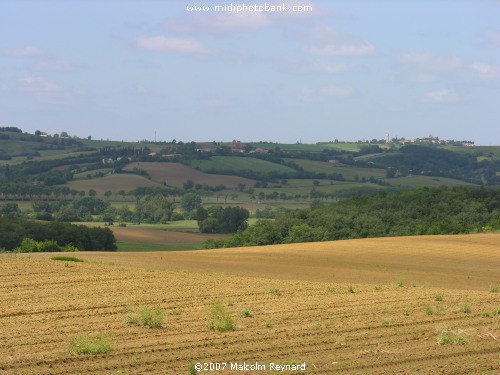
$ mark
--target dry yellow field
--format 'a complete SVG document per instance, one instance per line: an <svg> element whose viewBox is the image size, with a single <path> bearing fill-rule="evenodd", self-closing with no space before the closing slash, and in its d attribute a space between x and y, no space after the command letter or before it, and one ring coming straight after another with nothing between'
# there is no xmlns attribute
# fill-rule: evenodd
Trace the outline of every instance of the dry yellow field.
<svg viewBox="0 0 500 375"><path fill-rule="evenodd" d="M160 244L167 243L165 244L178 243L200 243L210 238L221 238L225 236L218 234L210 234L186 232L182 232L170 230L162 230L154 229L136 228L132 226L124 227L114 226L110 228L112 230L115 237L118 241L134 242L148 244Z"/></svg>
<svg viewBox="0 0 500 375"><path fill-rule="evenodd" d="M315 244L301 244L273 247L170 253L79 253L82 263L49 260L54 254L19 255L0 255L0 372L8 374L80 374L85 373L136 374L188 374L190 364L209 362L227 363L225 371L199 373L248 374L272 374L270 364L306 363L306 371L281 372L315 374L352 373L386 374L399 373L445 374L500 373L500 294L489 291L500 282L500 234L357 240ZM106 335L112 341L112 350L106 354L95 355L73 354L68 351L71 338L82 333ZM157 329L127 324L124 319L143 306L157 306L165 312L163 327ZM235 321L236 330L228 332L212 331L207 327L209 306L220 300ZM236 371L230 369L231 363L242 363L266 365L266 371ZM460 340L450 344L437 344L438 337L444 332L448 332Z"/></svg>

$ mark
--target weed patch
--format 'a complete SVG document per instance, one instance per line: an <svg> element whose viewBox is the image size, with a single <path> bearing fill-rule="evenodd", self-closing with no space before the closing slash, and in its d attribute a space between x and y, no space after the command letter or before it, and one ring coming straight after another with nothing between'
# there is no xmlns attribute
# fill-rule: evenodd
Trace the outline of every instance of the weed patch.
<svg viewBox="0 0 500 375"><path fill-rule="evenodd" d="M463 313L469 313L471 312L471 308L469 304L467 303L469 302L465 302L461 305L460 310Z"/></svg>
<svg viewBox="0 0 500 375"><path fill-rule="evenodd" d="M282 292L278 287L272 287L267 290L267 293L275 296L281 296Z"/></svg>
<svg viewBox="0 0 500 375"><path fill-rule="evenodd" d="M463 335L459 335L454 333L450 331L443 331L438 335L437 342L437 343L441 345L456 344L461 345L465 345L469 342L468 341Z"/></svg>
<svg viewBox="0 0 500 375"><path fill-rule="evenodd" d="M140 316L140 320L142 325L149 328L162 328L164 320L164 312L160 308L156 308L146 307L141 310L139 314Z"/></svg>
<svg viewBox="0 0 500 375"><path fill-rule="evenodd" d="M247 318L253 318L253 312L250 310L244 310L241 314L242 317Z"/></svg>
<svg viewBox="0 0 500 375"><path fill-rule="evenodd" d="M125 318L125 322L129 325L141 325L145 327L152 328L162 328L164 320L164 311L159 308L148 307L144 307L138 313L134 313L129 315ZM133 312L133 309L127 308L125 312Z"/></svg>
<svg viewBox="0 0 500 375"><path fill-rule="evenodd" d="M100 335L93 337L87 334L82 334L74 336L70 339L69 352L71 354L87 354L92 355L105 354L109 353L112 349L112 343L110 339L106 336Z"/></svg>
<svg viewBox="0 0 500 375"><path fill-rule="evenodd" d="M235 331L235 324L230 315L225 308L222 303L216 302L210 307L209 312L209 320L208 327L210 330L214 330L222 332L229 331Z"/></svg>

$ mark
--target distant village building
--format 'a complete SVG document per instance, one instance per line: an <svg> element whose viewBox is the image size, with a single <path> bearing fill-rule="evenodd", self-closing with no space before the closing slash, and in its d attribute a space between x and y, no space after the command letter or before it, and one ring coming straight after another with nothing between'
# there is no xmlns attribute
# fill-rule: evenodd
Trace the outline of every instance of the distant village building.
<svg viewBox="0 0 500 375"><path fill-rule="evenodd" d="M268 149L260 148L256 148L256 149L251 151L250 153L267 154L269 153L269 150Z"/></svg>
<svg viewBox="0 0 500 375"><path fill-rule="evenodd" d="M233 141L229 146L232 152L235 153L243 153L245 152L243 146L240 141L233 140Z"/></svg>

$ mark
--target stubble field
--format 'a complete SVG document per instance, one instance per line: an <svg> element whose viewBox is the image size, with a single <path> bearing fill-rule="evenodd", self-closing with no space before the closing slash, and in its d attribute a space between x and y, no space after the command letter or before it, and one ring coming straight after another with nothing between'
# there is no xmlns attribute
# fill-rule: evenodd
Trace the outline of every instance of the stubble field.
<svg viewBox="0 0 500 375"><path fill-rule="evenodd" d="M79 263L49 260L54 254L0 255L0 372L9 374L32 373L68 373L187 374L191 364L202 362L264 364L268 371L231 371L229 366L221 373L268 374L270 362L281 364L306 363L306 374L359 373L499 373L500 295L498 290L500 258L498 234L483 235L377 239L258 248L170 253L82 253L75 255L86 261ZM69 353L70 340L78 334L105 335L113 348L106 354L91 355ZM160 308L166 315L161 328L149 328L125 323L129 316L148 306ZM235 322L235 331L221 332L208 329L210 306L219 301Z"/></svg>

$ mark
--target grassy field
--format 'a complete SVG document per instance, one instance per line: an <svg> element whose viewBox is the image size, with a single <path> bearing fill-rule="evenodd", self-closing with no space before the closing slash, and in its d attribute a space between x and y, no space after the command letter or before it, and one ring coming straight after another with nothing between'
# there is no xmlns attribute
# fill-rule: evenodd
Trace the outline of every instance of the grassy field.
<svg viewBox="0 0 500 375"><path fill-rule="evenodd" d="M418 187L427 186L431 187L446 186L457 186L461 185L478 186L461 180L442 177L423 176L413 175L414 176L401 177L390 179L386 179L386 182L393 186L399 187Z"/></svg>
<svg viewBox="0 0 500 375"><path fill-rule="evenodd" d="M355 176L361 178L365 177L367 179L372 176L375 178L385 178L386 171L382 169L372 168L360 168L348 165L338 164L309 160L288 159L286 160L293 161L302 167L307 171L330 174L335 173L339 173L343 175L345 179L350 180L354 180Z"/></svg>
<svg viewBox="0 0 500 375"><path fill-rule="evenodd" d="M292 168L263 160L250 157L219 156L218 156L214 156L209 160L195 160L191 161L191 166L199 169L203 171L210 171L211 169L220 170L231 170L235 171L242 170L249 170L261 173L267 173L275 171L278 172L287 172L292 173L296 172Z"/></svg>
<svg viewBox="0 0 500 375"><path fill-rule="evenodd" d="M231 176L212 174L208 174L178 163L163 163L141 162L136 162L128 165L123 169L133 172L134 168L146 170L153 180L160 183L166 183L167 185L182 188L184 183L188 180L192 180L196 184L206 184L210 186L216 186L222 184L229 188L236 188L240 184L251 186L256 182L253 180L235 176Z"/></svg>
<svg viewBox="0 0 500 375"><path fill-rule="evenodd" d="M257 143L249 143L255 148L262 148L272 150L279 148L280 150L291 151L318 152L320 152L325 149L333 149L343 151L352 151L356 152L360 149L361 145L356 143L339 143L319 142L321 143L309 144L297 143L293 144L263 143L265 144Z"/></svg>
<svg viewBox="0 0 500 375"><path fill-rule="evenodd" d="M141 176L130 174L114 174L107 176L98 178L81 180L71 181L66 184L69 188L77 190L84 190L87 194L90 189L95 190L99 196L103 196L106 191L111 191L115 194L121 190L127 192L138 187L161 187L162 185L156 182L147 179Z"/></svg>
<svg viewBox="0 0 500 375"><path fill-rule="evenodd" d="M348 192L354 189L358 190L360 189L370 191L376 191L386 189L382 186L370 183L364 183L342 182L334 181L332 184L330 180L317 180L321 183L317 186L313 186L313 180L292 179L285 185L279 188L258 188L254 189L257 195L261 192L268 194L274 192L283 193L294 196L297 194L304 195L309 195L313 187L316 191L331 194Z"/></svg>
<svg viewBox="0 0 500 375"><path fill-rule="evenodd" d="M103 169L98 169L86 171L79 173L74 174L73 178L76 180L83 179L87 179L90 175L90 177L94 177L99 174L106 174L111 172L114 170L111 168L101 168Z"/></svg>
<svg viewBox="0 0 500 375"><path fill-rule="evenodd" d="M3 303L0 315L0 371L7 374L37 373L122 373L188 374L191 364L209 362L263 364L267 370L250 372L269 375L269 364L305 364L305 371L285 372L297 374L391 374L395 373L494 374L499 372L500 296L498 292L500 259L498 233L466 236L442 236L392 239L375 239L257 248L155 253L78 253L81 263L50 260L53 254L0 255L0 297ZM136 320L145 311L160 311L159 328L147 328ZM231 371L229 366L219 374L251 373L247 371ZM91 338L93 346L85 350L81 348Z"/></svg>

